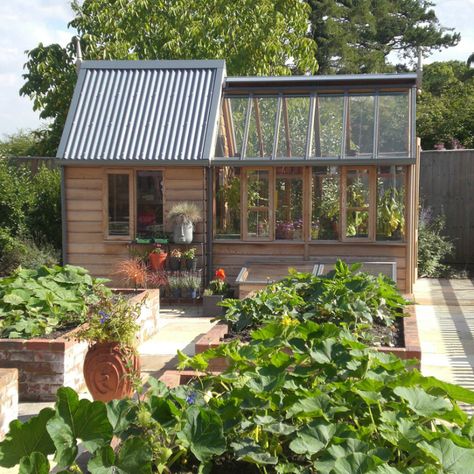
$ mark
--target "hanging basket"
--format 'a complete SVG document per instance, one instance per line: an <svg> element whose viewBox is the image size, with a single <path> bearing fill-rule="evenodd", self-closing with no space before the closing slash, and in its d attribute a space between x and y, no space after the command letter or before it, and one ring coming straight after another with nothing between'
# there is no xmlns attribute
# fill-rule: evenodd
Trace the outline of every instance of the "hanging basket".
<svg viewBox="0 0 474 474"><path fill-rule="evenodd" d="M117 342L110 342L108 343L96 343L89 348L84 361L84 367L83 371L86 384L94 400L106 402L115 399L129 398L133 392L133 387L132 378L140 375L140 365L139 358L132 349L122 347Z"/></svg>

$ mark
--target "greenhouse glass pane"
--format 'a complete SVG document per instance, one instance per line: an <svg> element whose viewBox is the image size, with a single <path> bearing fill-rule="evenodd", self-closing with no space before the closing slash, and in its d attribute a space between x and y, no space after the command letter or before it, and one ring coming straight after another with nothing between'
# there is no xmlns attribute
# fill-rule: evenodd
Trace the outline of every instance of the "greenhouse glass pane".
<svg viewBox="0 0 474 474"><path fill-rule="evenodd" d="M276 207L275 239L280 240L303 240L303 167L278 167L276 170Z"/></svg>
<svg viewBox="0 0 474 474"><path fill-rule="evenodd" d="M241 157L247 108L248 104L248 97L228 97L223 99L222 103L215 154L216 157Z"/></svg>
<svg viewBox="0 0 474 474"><path fill-rule="evenodd" d="M248 213L248 237L253 238L268 238L270 229L269 222L269 210L250 210Z"/></svg>
<svg viewBox="0 0 474 474"><path fill-rule="evenodd" d="M349 96L348 120L348 124L346 132L346 140L345 157L351 157L362 155L372 154L373 150L374 128L374 96Z"/></svg>
<svg viewBox="0 0 474 474"><path fill-rule="evenodd" d="M403 240L405 233L406 184L406 172L404 166L382 166L377 168L377 215L376 236L377 240Z"/></svg>
<svg viewBox="0 0 474 474"><path fill-rule="evenodd" d="M408 156L409 150L409 93L398 93L396 94L383 94L379 96L379 120L378 143L378 153L383 154L395 154L403 156Z"/></svg>
<svg viewBox="0 0 474 474"><path fill-rule="evenodd" d="M246 152L246 158L271 158L273 151L273 145L275 130L275 125L278 101L277 97L256 97L251 99L251 107L249 123L249 129Z"/></svg>
<svg viewBox="0 0 474 474"><path fill-rule="evenodd" d="M281 106L277 152L277 157L282 158L288 158L295 157L304 158L306 153L306 145L309 122L310 98L309 97L282 97Z"/></svg>
<svg viewBox="0 0 474 474"><path fill-rule="evenodd" d="M369 173L367 169L355 169L347 171L346 180L346 223L345 236L349 238L367 238L369 234L369 204L370 200L369 191Z"/></svg>
<svg viewBox="0 0 474 474"><path fill-rule="evenodd" d="M340 204L340 176L336 167L314 167L312 174L312 215L311 240L337 240L339 236Z"/></svg>
<svg viewBox="0 0 474 474"><path fill-rule="evenodd" d="M343 129L343 121L344 99L343 95L337 96L323 96L317 96L316 104L313 146L311 155L318 157L339 157L341 153L341 149Z"/></svg>
<svg viewBox="0 0 474 474"><path fill-rule="evenodd" d="M247 178L247 200L248 208L257 207L267 207L269 204L269 171L265 170L254 170L248 171Z"/></svg>
<svg viewBox="0 0 474 474"><path fill-rule="evenodd" d="M215 217L215 224L216 228L215 235L215 239L240 239L240 184L241 180L240 173L240 168L230 167L219 167L215 169L216 212Z"/></svg>

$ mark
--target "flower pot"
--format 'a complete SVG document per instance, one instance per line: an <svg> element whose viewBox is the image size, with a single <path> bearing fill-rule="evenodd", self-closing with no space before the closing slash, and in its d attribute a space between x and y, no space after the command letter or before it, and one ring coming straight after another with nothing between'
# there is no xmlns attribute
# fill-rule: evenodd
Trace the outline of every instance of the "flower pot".
<svg viewBox="0 0 474 474"><path fill-rule="evenodd" d="M196 271L197 267L197 259L195 258L191 259L186 259L185 262L185 269L188 271Z"/></svg>
<svg viewBox="0 0 474 474"><path fill-rule="evenodd" d="M153 252L149 254L149 259L151 268L155 271L164 270L167 257L167 253L157 253Z"/></svg>
<svg viewBox="0 0 474 474"><path fill-rule="evenodd" d="M217 306L217 303L223 302L224 296L222 295L203 295L203 316L210 317L214 317L223 315L224 311L224 307Z"/></svg>
<svg viewBox="0 0 474 474"><path fill-rule="evenodd" d="M85 358L83 371L86 384L94 400L106 402L115 399L127 398L131 396L133 391L132 377L139 376L140 370L139 358L131 349L121 347L117 342L110 342L108 343L96 343L89 348Z"/></svg>
<svg viewBox="0 0 474 474"><path fill-rule="evenodd" d="M171 271L179 271L181 266L181 259L177 257L170 257L169 260L169 267Z"/></svg>
<svg viewBox="0 0 474 474"><path fill-rule="evenodd" d="M173 231L173 239L175 243L181 243L190 244L193 239L193 227L194 229L193 223L189 222L180 222L175 224Z"/></svg>

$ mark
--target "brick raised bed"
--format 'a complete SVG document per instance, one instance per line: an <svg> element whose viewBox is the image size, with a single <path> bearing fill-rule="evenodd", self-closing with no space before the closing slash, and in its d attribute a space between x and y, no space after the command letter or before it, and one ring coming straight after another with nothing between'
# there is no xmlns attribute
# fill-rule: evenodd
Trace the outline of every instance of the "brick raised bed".
<svg viewBox="0 0 474 474"><path fill-rule="evenodd" d="M421 360L421 350L415 311L415 306L406 306L405 311L409 315L403 318L404 330L405 347L376 347L380 352L391 353L402 359L418 359L419 362L416 368L420 368ZM223 343L224 337L228 333L227 324L217 324L211 328L208 332L197 341L195 345L195 353L197 354L218 346ZM222 371L226 369L228 364L225 358L217 358L210 361L209 369L213 371Z"/></svg>
<svg viewBox="0 0 474 474"><path fill-rule="evenodd" d="M18 417L18 369L9 369L1 368L0 371L0 442L9 430L9 423Z"/></svg>
<svg viewBox="0 0 474 474"><path fill-rule="evenodd" d="M77 391L82 391L86 389L82 370L85 355L88 347L87 343L74 340L74 330L56 339L44 339L40 338L28 339L0 339L0 367L18 369L19 393L20 401L54 401L57 389L63 386L68 386ZM159 290L147 290L130 299L131 304L139 302L146 296L145 302L138 320L140 326L139 341L147 340L157 332L159 315Z"/></svg>

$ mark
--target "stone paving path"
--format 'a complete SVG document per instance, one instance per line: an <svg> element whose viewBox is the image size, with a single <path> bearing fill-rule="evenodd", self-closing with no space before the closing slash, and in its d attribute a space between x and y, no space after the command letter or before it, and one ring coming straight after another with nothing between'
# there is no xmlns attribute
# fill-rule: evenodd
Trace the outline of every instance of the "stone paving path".
<svg viewBox="0 0 474 474"><path fill-rule="evenodd" d="M458 384L474 391L474 282L470 280L451 280L419 279L415 286L414 295L417 303L416 310L422 353L422 360L421 369L423 374L435 376L442 380ZM465 407L467 411L474 413L474 407Z"/></svg>

